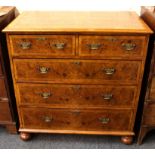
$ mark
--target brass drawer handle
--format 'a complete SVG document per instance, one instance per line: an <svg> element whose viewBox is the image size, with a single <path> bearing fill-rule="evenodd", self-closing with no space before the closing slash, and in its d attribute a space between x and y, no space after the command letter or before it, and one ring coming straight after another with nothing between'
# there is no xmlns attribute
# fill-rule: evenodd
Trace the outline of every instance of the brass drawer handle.
<svg viewBox="0 0 155 155"><path fill-rule="evenodd" d="M19 44L21 48L25 50L26 49L30 49L32 45L31 42L22 42Z"/></svg>
<svg viewBox="0 0 155 155"><path fill-rule="evenodd" d="M53 121L53 118L51 117L46 116L43 118L44 122L49 123Z"/></svg>
<svg viewBox="0 0 155 155"><path fill-rule="evenodd" d="M101 44L87 44L87 46L88 46L90 50L96 50L100 48L101 46Z"/></svg>
<svg viewBox="0 0 155 155"><path fill-rule="evenodd" d="M116 71L116 69L114 68L104 68L103 71L106 75L113 75Z"/></svg>
<svg viewBox="0 0 155 155"><path fill-rule="evenodd" d="M113 94L104 94L100 95L102 96L104 100L111 100L113 98Z"/></svg>
<svg viewBox="0 0 155 155"><path fill-rule="evenodd" d="M106 117L103 117L99 118L99 121L103 124L108 124L110 120L111 119Z"/></svg>
<svg viewBox="0 0 155 155"><path fill-rule="evenodd" d="M64 43L56 43L51 46L53 46L58 49L60 50L65 48L66 44Z"/></svg>
<svg viewBox="0 0 155 155"><path fill-rule="evenodd" d="M52 93L50 92L45 92L40 94L43 99L48 99L51 95L52 97Z"/></svg>
<svg viewBox="0 0 155 155"><path fill-rule="evenodd" d="M127 51L131 51L135 49L136 48L136 44L134 43L122 43L122 45L123 49Z"/></svg>
<svg viewBox="0 0 155 155"><path fill-rule="evenodd" d="M39 68L39 72L42 74L47 74L50 68L44 67L45 66L40 66Z"/></svg>

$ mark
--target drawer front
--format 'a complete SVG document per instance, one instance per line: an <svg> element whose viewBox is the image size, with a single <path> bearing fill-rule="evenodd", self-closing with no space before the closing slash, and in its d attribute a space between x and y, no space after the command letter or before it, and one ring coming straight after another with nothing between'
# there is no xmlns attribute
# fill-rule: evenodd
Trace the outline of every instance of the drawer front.
<svg viewBox="0 0 155 155"><path fill-rule="evenodd" d="M3 78L0 78L0 96L0 100L3 100L1 98L7 98L7 93L4 80Z"/></svg>
<svg viewBox="0 0 155 155"><path fill-rule="evenodd" d="M152 105L148 105L144 107L143 123L145 125L155 125L155 104L150 104Z"/></svg>
<svg viewBox="0 0 155 155"><path fill-rule="evenodd" d="M145 37L143 36L80 36L79 39L79 55L82 56L91 56L102 57L102 56L107 58L108 56L111 57L133 57L133 58L137 57L141 57L143 54L143 50L145 46Z"/></svg>
<svg viewBox="0 0 155 155"><path fill-rule="evenodd" d="M139 61L123 61L103 60L105 61L100 60L96 61L86 60L33 60L29 60L25 59L23 60L15 59L14 62L15 73L15 77L17 81L48 81L61 83L65 82L66 83L76 82L91 83L108 83L106 82L113 83L123 83L129 83L134 82L132 83L137 83L140 77L139 78L139 74L141 67L141 62Z"/></svg>
<svg viewBox="0 0 155 155"><path fill-rule="evenodd" d="M71 35L10 35L11 48L11 52L13 56L23 56L27 57L34 56L61 56L59 57L64 56L62 57L69 56L74 56L75 54L75 36Z"/></svg>
<svg viewBox="0 0 155 155"><path fill-rule="evenodd" d="M3 121L11 121L12 120L11 117L11 113L9 107L9 103L7 102L1 102L0 100L0 122Z"/></svg>
<svg viewBox="0 0 155 155"><path fill-rule="evenodd" d="M49 107L56 107L60 108L68 107L66 108L79 107L104 107L102 106L111 107L109 106L116 107L129 107L133 106L135 99L137 90L135 86L118 86L112 87L114 86L100 85L71 85L39 84L18 84L17 89L18 87L19 95L19 103L22 105L35 105L37 106L46 105Z"/></svg>
<svg viewBox="0 0 155 155"><path fill-rule="evenodd" d="M22 115L22 121L23 119L22 127L25 128L41 129L62 130L73 130L96 131L101 131L105 130L112 131L117 131L121 130L122 131L126 130L130 130L130 125L132 117L132 111L128 110L94 110L65 110L47 109L45 108L22 108L20 111Z"/></svg>

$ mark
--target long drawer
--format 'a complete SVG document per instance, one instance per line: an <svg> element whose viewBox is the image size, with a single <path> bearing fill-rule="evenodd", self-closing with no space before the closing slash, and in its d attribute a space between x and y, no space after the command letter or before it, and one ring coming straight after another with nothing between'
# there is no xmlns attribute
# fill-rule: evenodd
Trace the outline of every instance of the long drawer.
<svg viewBox="0 0 155 155"><path fill-rule="evenodd" d="M10 35L11 50L11 54L14 56L23 56L27 57L38 56L50 56L55 57L60 56L60 57L74 56L75 54L75 36L73 35Z"/></svg>
<svg viewBox="0 0 155 155"><path fill-rule="evenodd" d="M130 57L134 58L136 57L140 57L143 55L143 51L145 44L145 37L143 36L88 36L82 35L80 36L79 37L79 54L80 56L99 57L99 58L103 57L107 58L108 57Z"/></svg>
<svg viewBox="0 0 155 155"><path fill-rule="evenodd" d="M106 83L135 83L133 84L138 83L140 79L141 61L131 61L103 60L70 60L58 60L50 59L52 60L46 59L47 60L29 59L14 59L13 61L14 63L15 79L20 82L26 82L43 81L48 82L46 81L61 83L75 83L79 82L88 83L101 83L99 84Z"/></svg>
<svg viewBox="0 0 155 155"><path fill-rule="evenodd" d="M57 109L37 108L21 108L20 110L22 121L21 128L34 129L65 130L73 130L94 131L127 131L131 130L131 122L133 115L132 111L130 110L63 110Z"/></svg>
<svg viewBox="0 0 155 155"><path fill-rule="evenodd" d="M19 96L19 104L22 105L29 105L42 106L62 108L71 108L76 107L81 108L86 107L84 108L95 107L120 107L132 107L135 101L137 90L138 89L134 86L118 86L96 85L77 85L47 84L30 84L32 85L24 84L17 84L17 88Z"/></svg>

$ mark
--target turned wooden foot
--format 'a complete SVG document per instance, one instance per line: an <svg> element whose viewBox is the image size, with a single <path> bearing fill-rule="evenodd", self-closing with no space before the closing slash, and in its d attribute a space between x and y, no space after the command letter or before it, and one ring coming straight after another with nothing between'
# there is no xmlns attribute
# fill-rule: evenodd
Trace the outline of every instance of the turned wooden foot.
<svg viewBox="0 0 155 155"><path fill-rule="evenodd" d="M20 133L20 137L23 141L27 141L31 139L31 134L29 133L22 132Z"/></svg>
<svg viewBox="0 0 155 155"><path fill-rule="evenodd" d="M123 143L127 145L128 145L132 144L133 140L133 137L131 136L125 136L121 137L122 144Z"/></svg>

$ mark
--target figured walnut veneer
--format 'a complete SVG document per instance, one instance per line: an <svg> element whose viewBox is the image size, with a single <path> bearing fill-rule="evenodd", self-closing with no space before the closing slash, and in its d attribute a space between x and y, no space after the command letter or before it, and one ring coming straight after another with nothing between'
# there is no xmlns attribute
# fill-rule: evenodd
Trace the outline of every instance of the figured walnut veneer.
<svg viewBox="0 0 155 155"><path fill-rule="evenodd" d="M134 12L26 12L22 14L3 31L7 33L7 37L10 59L11 63L18 110L20 121L20 127L21 137L23 140L28 139L30 133L61 133L115 135L126 136L123 141L125 144L127 137L132 143L133 130L142 80L148 42L148 38L151 31L139 17Z"/></svg>

